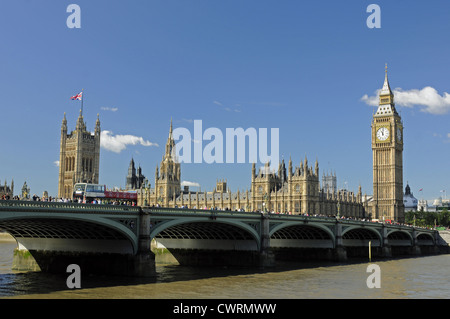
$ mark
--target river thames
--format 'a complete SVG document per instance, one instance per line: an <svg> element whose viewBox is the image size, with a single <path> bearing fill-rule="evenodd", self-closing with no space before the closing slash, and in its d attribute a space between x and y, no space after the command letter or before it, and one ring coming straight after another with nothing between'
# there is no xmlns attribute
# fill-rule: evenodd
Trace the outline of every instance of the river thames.
<svg viewBox="0 0 450 319"><path fill-rule="evenodd" d="M0 242L0 297L5 298L64 299L132 299L282 299L348 299L352 298L365 299L408 299L412 298L431 299L447 299L450 294L450 286L448 279L450 272L450 254L412 258L374 261L380 268L380 288L368 288L367 281L372 272L367 272L369 263L364 262L349 264L332 263L285 265L263 270L259 269L187 267L171 264L156 263L156 277L148 278L114 277L81 275L81 289L69 289L66 284L67 276L63 274L59 275L36 272L16 272L11 270L15 241L4 237Z"/></svg>

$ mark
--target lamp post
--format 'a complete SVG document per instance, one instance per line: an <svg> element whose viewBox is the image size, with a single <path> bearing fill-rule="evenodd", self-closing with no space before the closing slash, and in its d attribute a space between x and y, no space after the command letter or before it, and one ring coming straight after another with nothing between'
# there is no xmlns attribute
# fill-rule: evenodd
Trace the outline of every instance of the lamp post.
<svg viewBox="0 0 450 319"><path fill-rule="evenodd" d="M145 195L144 206L148 206L148 180L147 177L144 181L144 189Z"/></svg>
<svg viewBox="0 0 450 319"><path fill-rule="evenodd" d="M266 192L265 195L263 197L264 201L263 206L264 204L264 212L267 212L267 207L268 195Z"/></svg>
<svg viewBox="0 0 450 319"><path fill-rule="evenodd" d="M340 217L340 209L341 203L340 205L340 200L338 200L337 205L337 214L336 218L339 219Z"/></svg>

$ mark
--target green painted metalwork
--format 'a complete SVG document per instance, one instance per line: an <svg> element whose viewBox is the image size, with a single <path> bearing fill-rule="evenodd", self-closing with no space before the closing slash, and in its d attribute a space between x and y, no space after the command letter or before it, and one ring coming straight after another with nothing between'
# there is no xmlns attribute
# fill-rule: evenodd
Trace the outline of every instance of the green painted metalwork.
<svg viewBox="0 0 450 319"><path fill-rule="evenodd" d="M136 207L112 205L44 202L26 201L0 201L0 229L12 221L25 223L35 218L73 222L86 222L112 229L122 234L131 241L135 254L138 250L138 244L140 236L155 238L160 233L168 230L172 227L202 223L218 226L234 227L244 232L254 239L259 250L261 248L263 235L269 237L282 230L286 232L290 227L294 227L297 231L304 226L312 227L327 234L335 248L339 236L344 237L353 232L359 232L359 234L373 234L382 246L391 234L395 237L395 233L399 233L397 237L401 237L400 233L405 234L410 240L412 245L417 242L426 244L435 243L436 231L423 228L407 226L386 224L364 221L336 219L332 217L277 214L266 214L269 221L268 234L262 234L263 213L211 210L149 207ZM149 234L140 234L140 225L143 214L149 215L151 226Z"/></svg>
<svg viewBox="0 0 450 319"><path fill-rule="evenodd" d="M114 230L124 235L132 244L134 252L137 253L137 245L139 233L139 219L140 209L137 207L132 207L109 205L81 204L75 203L60 203L46 202L24 201L0 201L0 229L4 229L8 232L8 226L14 221L16 226L20 220L23 223L31 223L35 220L41 220L58 221L61 223L89 223ZM47 230L41 230L41 233L58 233L47 228ZM84 237L83 229L79 229L80 238ZM64 234L59 234L62 239ZM20 228L16 231L20 234ZM36 232L40 232L37 228Z"/></svg>

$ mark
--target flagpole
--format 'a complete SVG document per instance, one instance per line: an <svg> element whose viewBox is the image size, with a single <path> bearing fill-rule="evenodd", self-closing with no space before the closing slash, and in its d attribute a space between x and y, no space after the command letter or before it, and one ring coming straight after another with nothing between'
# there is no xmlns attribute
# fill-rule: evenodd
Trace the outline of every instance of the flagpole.
<svg viewBox="0 0 450 319"><path fill-rule="evenodd" d="M81 104L81 117L83 114L83 108L84 94L83 90L85 89L82 89Z"/></svg>

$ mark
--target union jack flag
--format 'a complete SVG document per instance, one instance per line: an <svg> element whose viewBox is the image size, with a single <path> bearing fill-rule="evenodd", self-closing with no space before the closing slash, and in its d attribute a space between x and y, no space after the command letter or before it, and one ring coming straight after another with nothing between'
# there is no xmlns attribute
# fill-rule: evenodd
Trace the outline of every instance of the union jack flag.
<svg viewBox="0 0 450 319"><path fill-rule="evenodd" d="M80 93L71 97L71 100L82 100L82 92L80 92Z"/></svg>

